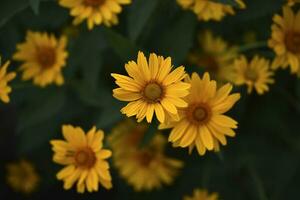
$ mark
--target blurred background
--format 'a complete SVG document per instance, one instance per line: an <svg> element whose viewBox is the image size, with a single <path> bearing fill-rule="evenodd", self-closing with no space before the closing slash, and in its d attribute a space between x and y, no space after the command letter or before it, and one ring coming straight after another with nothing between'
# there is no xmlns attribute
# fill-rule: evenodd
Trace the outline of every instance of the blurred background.
<svg viewBox="0 0 300 200"><path fill-rule="evenodd" d="M51 147L49 141L55 138L61 138L61 124L70 124L80 126L87 131L94 125L104 130L108 135L113 127L123 119L120 109L125 104L112 97L112 89L116 87L109 73L115 72L125 74L124 64L130 60L136 60L138 50L142 50L147 54L153 52L165 56L171 56L174 66L184 65L187 71L203 73L204 69L188 63L188 55L194 49L199 48L198 33L208 30L227 41L231 45L236 46L245 54L251 56L257 54L272 59L275 53L265 45L270 36L272 17L275 13L281 13L281 8L285 4L285 0L246 0L247 10L237 10L235 15L225 17L221 22L199 22L192 12L184 10L173 0L133 0L132 4L123 7L123 11L119 16L119 25L111 27L97 26L92 31L87 30L85 23L76 27L72 26L72 20L67 9L61 8L55 0L36 0L38 5L26 0L0 0L0 51L3 61L10 60L16 49L16 44L24 41L27 30L52 32L58 35L65 34L68 38L68 48L69 56L66 67L63 71L65 83L61 88L53 85L43 88L36 87L29 81L21 81L19 76L11 84L13 90L10 104L0 104L0 199L29 199L33 200L58 198L69 199L110 199L114 200L157 199L165 199L180 200L185 194L191 194L194 188L204 188L210 191L219 193L220 199L267 200L298 199L300 183L300 138L299 131L300 109L300 81L287 70L278 70L275 77L276 83L272 85L269 92L261 96L254 93L248 95L244 87L234 88L243 96L228 114L239 122L236 138L228 138L228 145L223 147L219 153L210 152L201 157L195 152L188 156L187 149L172 148L168 143L167 154L184 161L185 165L173 184L150 192L135 192L112 166L113 190L107 191L102 188L96 193L77 194L75 189L64 191L62 182L57 180L55 176L61 166L53 163ZM28 160L34 165L40 179L37 189L31 194L23 194L15 191L6 183L7 164L22 159ZM19 63L12 62L11 69L18 70Z"/></svg>

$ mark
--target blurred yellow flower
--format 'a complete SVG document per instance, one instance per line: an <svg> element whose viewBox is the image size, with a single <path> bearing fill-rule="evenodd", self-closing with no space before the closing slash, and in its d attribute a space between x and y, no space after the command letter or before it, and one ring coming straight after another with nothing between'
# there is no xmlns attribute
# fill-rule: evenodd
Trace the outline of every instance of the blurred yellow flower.
<svg viewBox="0 0 300 200"><path fill-rule="evenodd" d="M272 33L271 38L268 42L269 46L274 50L276 54L276 58L274 60L272 64L272 68L275 69L280 68L278 67L287 68L289 65L291 69L291 73L295 74L300 71L300 11L294 13L290 7L286 6L283 9L283 16L276 14L273 18Z"/></svg>
<svg viewBox="0 0 300 200"><path fill-rule="evenodd" d="M223 145L227 145L226 135L234 138L235 134L233 129L237 129L237 121L223 114L232 108L235 103L239 100L240 94L236 93L229 95L232 89L232 85L228 83L217 90L217 86L216 81L210 79L209 73L205 73L202 80L197 73L193 73L191 79L186 81L191 82L191 90L189 95L185 99L188 103L188 107L184 109L179 110L180 121L168 121L164 124L159 125L161 129L168 128L173 128L169 136L169 140L176 146L183 147L181 148L189 147L190 153L196 145L199 155L204 155L207 150L212 150L219 151L219 142Z"/></svg>
<svg viewBox="0 0 300 200"><path fill-rule="evenodd" d="M143 53L139 51L137 62L131 61L126 64L125 67L130 77L113 73L112 75L116 80L116 84L121 88L113 89L113 96L119 100L131 102L120 111L130 117L135 115L139 122L146 118L149 123L151 122L154 114L155 113L158 120L163 123L167 117L177 119L178 115L177 111L179 107L186 107L187 103L181 99L189 94L188 90L191 85L182 81L186 75L185 70L183 66L179 67L172 71L172 67L171 58L169 57L165 59L161 56L157 56L155 53L151 54L148 63Z"/></svg>
<svg viewBox="0 0 300 200"><path fill-rule="evenodd" d="M300 0L286 0L288 1L288 5L291 6L292 6L297 3L300 3Z"/></svg>
<svg viewBox="0 0 300 200"><path fill-rule="evenodd" d="M113 162L120 174L136 191L151 190L161 188L163 184L171 184L174 180L175 176L179 173L179 169L183 167L183 162L165 155L164 152L166 140L160 133L156 133L150 142L146 146L140 147L140 144L148 128L147 124L140 123L140 124L131 120L126 120L114 128L109 138L109 143L114 152L113 157Z"/></svg>
<svg viewBox="0 0 300 200"><path fill-rule="evenodd" d="M131 0L58 0L61 6L70 9L70 15L75 17L72 24L77 25L81 23L85 20L87 20L88 29L93 29L95 25L106 24L104 25L109 26L114 25L118 23L118 19L117 15L122 12L122 5L129 4L131 3Z"/></svg>
<svg viewBox="0 0 300 200"><path fill-rule="evenodd" d="M218 200L219 198L218 199L218 194L216 193L209 194L206 190L200 189L195 189L192 196L186 196L182 199L185 200Z"/></svg>
<svg viewBox="0 0 300 200"><path fill-rule="evenodd" d="M8 60L2 67L1 64L1 58L0 60L0 98L4 103L8 103L10 100L9 96L8 95L12 90L10 86L8 86L8 82L14 79L16 75L17 74L13 72L7 73L7 69L10 63Z"/></svg>
<svg viewBox="0 0 300 200"><path fill-rule="evenodd" d="M190 63L203 68L215 79L221 84L225 82L232 81L233 77L233 69L234 71L233 64L234 60L238 55L238 48L229 46L221 37L215 37L210 31L206 31L199 35L198 39L199 41L199 50L192 51L188 58Z"/></svg>
<svg viewBox="0 0 300 200"><path fill-rule="evenodd" d="M102 130L97 130L94 126L86 135L80 127L74 127L70 125L64 125L62 128L63 135L66 140L51 140L52 148L54 152L53 161L57 163L65 166L57 175L57 179L64 181L64 189L68 190L77 182L77 191L80 193L84 193L86 187L89 192L98 191L99 187L99 183L107 189L112 188L111 177L109 170L109 163L105 159L109 158L112 154L110 150L103 149L103 142L104 134Z"/></svg>
<svg viewBox="0 0 300 200"><path fill-rule="evenodd" d="M37 188L40 180L39 176L36 171L34 166L29 162L25 160L21 160L20 162L11 163L6 166L7 168L7 181L8 183L15 191L20 192L27 194L34 192Z"/></svg>
<svg viewBox="0 0 300 200"><path fill-rule="evenodd" d="M33 79L34 84L43 87L54 82L58 85L62 85L64 83L64 79L61 70L66 64L66 59L68 55L65 49L67 42L66 37L62 36L58 41L53 34L28 31L26 37L26 41L23 43L17 45L17 52L13 55L14 60L22 62L21 69L23 71L22 78L24 80L28 80Z"/></svg>
<svg viewBox="0 0 300 200"><path fill-rule="evenodd" d="M235 84L238 85L242 85L246 84L248 88L248 93L252 93L253 87L257 92L260 95L269 90L268 84L270 84L274 83L274 79L272 77L274 73L270 70L270 67L269 60L266 59L258 56L255 56L249 63L245 56L241 56L241 57L235 60L235 68L236 72Z"/></svg>
<svg viewBox="0 0 300 200"><path fill-rule="evenodd" d="M177 0L178 4L184 8L182 9L186 9L191 10L197 15L199 20L209 21L210 20L214 20L219 21L223 19L227 14L235 14L235 12L232 6L223 4L212 0ZM244 0L235 0L235 1L238 5L241 8L245 8L246 6L243 1Z"/></svg>

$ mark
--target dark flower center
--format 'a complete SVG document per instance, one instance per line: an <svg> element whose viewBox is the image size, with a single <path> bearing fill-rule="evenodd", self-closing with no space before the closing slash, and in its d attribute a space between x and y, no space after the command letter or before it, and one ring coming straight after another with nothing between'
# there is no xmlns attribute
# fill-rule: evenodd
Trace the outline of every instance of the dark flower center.
<svg viewBox="0 0 300 200"><path fill-rule="evenodd" d="M154 83L150 83L146 85L143 92L145 99L151 102L156 102L160 100L163 94L163 90L161 86L157 83L153 82Z"/></svg>
<svg viewBox="0 0 300 200"><path fill-rule="evenodd" d="M197 124L201 124L205 123L209 120L211 116L211 112L209 107L205 104L192 104L194 105L190 105L186 110L187 119L192 123Z"/></svg>
<svg viewBox="0 0 300 200"><path fill-rule="evenodd" d="M104 3L105 3L106 0L84 0L84 4L88 6L96 7L102 5Z"/></svg>
<svg viewBox="0 0 300 200"><path fill-rule="evenodd" d="M56 61L56 53L54 49L50 47L39 47L37 50L37 59L39 63L41 66L42 67L47 69L48 68L52 68Z"/></svg>
<svg viewBox="0 0 300 200"><path fill-rule="evenodd" d="M252 81L252 82L256 82L257 78L258 80L258 75L256 71L252 69L247 69L249 70L246 70L244 75L246 79Z"/></svg>
<svg viewBox="0 0 300 200"><path fill-rule="evenodd" d="M94 152L88 147L80 149L76 152L74 157L75 159L75 164L80 167L86 168L90 168L93 167L96 162L96 157Z"/></svg>
<svg viewBox="0 0 300 200"><path fill-rule="evenodd" d="M296 32L290 31L292 32L288 32L285 37L285 42L287 50L293 53L300 54L300 32Z"/></svg>

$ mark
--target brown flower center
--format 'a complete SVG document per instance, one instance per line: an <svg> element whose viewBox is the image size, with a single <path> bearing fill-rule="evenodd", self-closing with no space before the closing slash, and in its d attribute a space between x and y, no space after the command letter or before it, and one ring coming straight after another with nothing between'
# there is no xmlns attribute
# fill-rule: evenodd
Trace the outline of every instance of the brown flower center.
<svg viewBox="0 0 300 200"><path fill-rule="evenodd" d="M160 100L163 95L163 89L160 84L153 82L154 83L150 83L146 85L143 92L144 96L144 98L150 102L156 102Z"/></svg>
<svg viewBox="0 0 300 200"><path fill-rule="evenodd" d="M194 104L189 106L186 111L187 118L191 123L198 124L203 124L207 122L211 117L211 111L209 107L205 104Z"/></svg>
<svg viewBox="0 0 300 200"><path fill-rule="evenodd" d="M244 75L247 80L254 82L256 82L257 78L258 80L258 75L256 71L252 69L247 69L249 70L246 70Z"/></svg>
<svg viewBox="0 0 300 200"><path fill-rule="evenodd" d="M105 3L106 0L84 0L84 4L87 6L97 7L98 6L103 5L101 4Z"/></svg>
<svg viewBox="0 0 300 200"><path fill-rule="evenodd" d="M285 37L285 42L287 50L293 53L298 53L299 55L300 51L300 32L294 32L290 31L292 32L288 32Z"/></svg>
<svg viewBox="0 0 300 200"><path fill-rule="evenodd" d="M148 151L144 151L139 153L137 158L140 164L141 165L145 167L148 167L152 161L154 157L153 153L152 153Z"/></svg>
<svg viewBox="0 0 300 200"><path fill-rule="evenodd" d="M42 67L48 69L46 68L50 68L55 64L56 60L56 53L54 48L48 47L41 47L37 49L37 59L39 63L41 66Z"/></svg>
<svg viewBox="0 0 300 200"><path fill-rule="evenodd" d="M206 68L208 72L213 73L211 74L215 74L217 73L219 69L219 65L215 58L213 56L209 55L206 55L202 56L199 60L198 65Z"/></svg>
<svg viewBox="0 0 300 200"><path fill-rule="evenodd" d="M96 162L96 157L94 152L88 147L80 149L76 152L74 157L75 161L75 164L80 167L86 168L90 168L93 167Z"/></svg>

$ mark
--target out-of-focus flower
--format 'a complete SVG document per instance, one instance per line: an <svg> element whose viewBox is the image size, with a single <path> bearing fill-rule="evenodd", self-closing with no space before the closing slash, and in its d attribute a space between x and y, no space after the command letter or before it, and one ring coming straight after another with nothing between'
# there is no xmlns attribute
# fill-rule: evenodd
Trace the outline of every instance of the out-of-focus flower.
<svg viewBox="0 0 300 200"><path fill-rule="evenodd" d="M165 145L167 141L160 133L156 133L150 142L146 146L140 147L140 144L147 130L148 126L149 125L141 123L139 124L131 120L126 120L114 128L109 138L109 143L114 153L113 156L113 162L122 177L137 191L147 190L148 191L162 187L163 184L171 184L178 173L179 169L183 167L183 162L173 158L169 157L164 154Z"/></svg>
<svg viewBox="0 0 300 200"><path fill-rule="evenodd" d="M82 23L85 19L87 22L88 29L93 29L95 25L106 24L104 25L109 26L114 25L118 23L118 19L117 15L122 12L122 5L130 4L132 0L59 0L59 4L63 7L70 9L70 15L74 17L73 24L76 25Z"/></svg>
<svg viewBox="0 0 300 200"><path fill-rule="evenodd" d="M37 189L40 178L36 171L34 166L33 165L33 164L28 161L24 160L20 160L22 161L11 163L6 166L7 168L7 181L8 183L15 191L27 194L29 194L33 192Z"/></svg>
<svg viewBox="0 0 300 200"><path fill-rule="evenodd" d="M22 62L21 69L23 71L22 78L24 80L28 80L33 79L34 84L39 86L44 87L49 84L54 83L61 86L64 82L64 80L61 69L66 65L66 59L68 55L65 49L66 48L67 40L65 36L62 36L59 40L52 34L28 31L26 37L26 41L23 43L17 45L17 52L13 55L14 60Z"/></svg>
<svg viewBox="0 0 300 200"><path fill-rule="evenodd" d="M121 88L113 89L113 96L119 100L131 102L120 111L130 117L135 115L139 122L146 118L149 123L151 122L154 114L155 113L158 120L162 123L164 122L166 118L178 119L178 108L186 107L187 103L181 99L189 94L188 89L190 88L190 84L182 82L186 75L185 70L183 66L179 67L172 71L172 67L171 58L169 57L165 59L161 56L158 56L154 53L150 55L149 62L147 62L146 58L142 52L139 52L137 62L131 61L126 64L125 67L130 77L113 73L112 75L116 80L116 84Z"/></svg>
<svg viewBox="0 0 300 200"><path fill-rule="evenodd" d="M192 196L186 196L182 199L185 200L216 200L220 199L218 198L218 194L217 193L213 193L209 194L207 190L199 189L195 189Z"/></svg>
<svg viewBox="0 0 300 200"><path fill-rule="evenodd" d="M189 95L185 99L189 107L179 110L180 121L168 121L164 124L159 125L161 129L168 128L172 128L169 139L175 146L178 146L184 148L189 146L190 153L196 145L199 155L204 155L207 150L212 150L219 151L219 142L223 145L227 145L226 135L234 138L235 134L233 129L237 129L237 121L223 114L232 108L235 103L239 100L240 96L238 93L230 94L232 89L232 85L228 83L217 90L217 86L216 81L210 79L209 73L205 73L202 80L197 73L193 73L191 79L186 80L191 83L191 90Z"/></svg>
<svg viewBox="0 0 300 200"><path fill-rule="evenodd" d="M300 3L300 0L287 0L289 6L292 6L296 4L296 3Z"/></svg>
<svg viewBox="0 0 300 200"><path fill-rule="evenodd" d="M74 127L70 125L64 125L62 128L63 135L66 140L51 140L52 148L54 152L53 161L57 163L66 166L61 171L57 173L57 179L64 181L64 189L69 190L77 181L77 191L83 194L86 188L88 192L99 191L99 183L107 189L112 188L111 177L109 170L109 163L105 160L112 155L110 150L103 149L103 142L104 134L102 130L97 130L94 126L86 135L80 127Z"/></svg>
<svg viewBox="0 0 300 200"><path fill-rule="evenodd" d="M10 63L8 60L2 67L1 64L1 57L0 59L0 98L4 103L8 103L10 101L9 94L12 90L8 83L16 77L16 73L14 72L7 73L7 69Z"/></svg>

